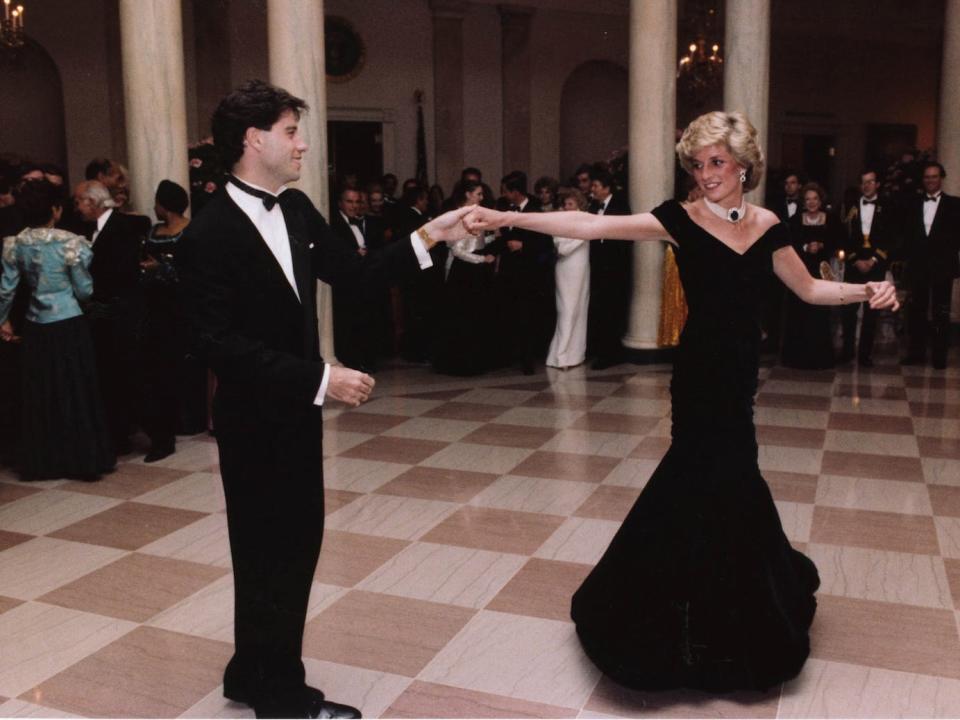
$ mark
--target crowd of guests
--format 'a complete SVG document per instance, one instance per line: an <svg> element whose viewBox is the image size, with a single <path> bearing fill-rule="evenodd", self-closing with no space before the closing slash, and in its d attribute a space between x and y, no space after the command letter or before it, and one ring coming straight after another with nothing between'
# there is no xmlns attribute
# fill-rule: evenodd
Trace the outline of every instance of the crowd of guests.
<svg viewBox="0 0 960 720"><path fill-rule="evenodd" d="M496 234L467 238L454 245L433 248L433 267L408 284L380 297L361 296L353 289L335 288L333 299L335 343L338 360L351 367L373 372L383 359L395 353L410 362L430 364L439 373L467 376L511 365L530 375L540 363L566 370L592 358L592 368L603 369L625 360L621 339L625 332L631 292L632 243L604 240L593 243L552 237L508 226ZM581 166L566 184L545 176L530 186L526 173L514 170L501 178L496 195L477 167L466 167L448 196L436 185L428 187L411 178L403 183L396 198L397 179L392 174L364 186L350 177L340 184L329 224L343 246L363 256L376 252L394 238L402 238L445 210L471 205L481 205L526 213L574 209L606 214L630 214L626 196L606 163Z"/></svg>
<svg viewBox="0 0 960 720"><path fill-rule="evenodd" d="M889 278L895 281L905 297L906 355L899 361L904 365L930 364L937 369L945 368L951 332L950 318L953 283L960 274L960 199L943 193L942 186L947 171L938 161L910 154L883 173L867 168L859 175L857 189L846 194L839 208L830 207L824 187L816 182L804 182L801 172L787 171L783 177L783 193L771 206L791 228L795 248L814 277L842 276L844 282L861 283ZM769 351L778 352L785 366L809 369L823 369L856 361L860 367L872 367L878 314L866 304L851 304L840 309L841 350L834 352L832 315L827 308L807 305L793 297L776 281L769 292L765 326Z"/></svg>
<svg viewBox="0 0 960 720"><path fill-rule="evenodd" d="M2 422L0 456L6 464L16 464L25 480L67 477L92 480L113 469L117 455L132 453L135 432L142 431L150 441L143 460L153 463L174 453L177 433L193 434L207 430L207 370L187 352L181 336L176 294L175 247L188 222L188 191L168 179L157 187L154 211L159 223L130 212L126 169L109 159L94 159L86 167L85 178L69 191L60 168L27 164L5 167L0 185L0 237L4 237L0 301L0 359Z"/></svg>
<svg viewBox="0 0 960 720"><path fill-rule="evenodd" d="M144 461L155 462L174 452L176 434L208 430L208 400L215 380L188 352L178 323L176 253L192 202L195 211L224 184L207 142L191 148L191 191L165 179L156 189L155 224L129 207L128 173L120 163L102 157L89 162L83 179L70 192L60 167L28 164L0 166L0 237L4 237L0 306L0 406L0 460L17 463L24 478L78 477L92 480L113 467L116 456L132 452L131 436L141 429L150 440ZM632 243L605 239L588 242L510 228L431 249L433 267L401 286L372 292L339 285L333 292L334 342L339 362L369 373L394 356L452 375L467 376L511 366L531 375L539 364L567 370L589 360L593 369L604 369L627 359L623 344L633 287ZM907 353L901 362L945 367L949 342L952 283L960 274L960 199L942 194L943 166L930 159L912 159L892 166L883 177L872 169L861 173L858 193L848 193L839 209L831 207L824 186L790 170L782 175L783 193L770 205L791 228L794 245L811 275L861 283L893 276L906 292ZM565 184L546 176L529 186L525 172L513 171L501 178L496 194L476 167L466 167L451 192L388 174L371 183L347 176L336 185L329 223L337 242L366 259L446 210L475 204L526 213L578 210L602 214L630 214L622 167L597 162L580 166ZM865 304L841 308L842 348L835 354L831 309L803 303L772 281L764 321L767 346L787 366L819 370L855 360L870 367L878 315Z"/></svg>

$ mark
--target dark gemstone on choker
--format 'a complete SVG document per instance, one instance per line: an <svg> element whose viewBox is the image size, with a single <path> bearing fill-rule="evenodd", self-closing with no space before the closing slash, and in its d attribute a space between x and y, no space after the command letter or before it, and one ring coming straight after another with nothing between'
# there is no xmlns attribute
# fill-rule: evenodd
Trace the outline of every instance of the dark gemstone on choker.
<svg viewBox="0 0 960 720"><path fill-rule="evenodd" d="M739 219L740 215L737 209L731 209L728 214L730 221L735 222Z"/></svg>

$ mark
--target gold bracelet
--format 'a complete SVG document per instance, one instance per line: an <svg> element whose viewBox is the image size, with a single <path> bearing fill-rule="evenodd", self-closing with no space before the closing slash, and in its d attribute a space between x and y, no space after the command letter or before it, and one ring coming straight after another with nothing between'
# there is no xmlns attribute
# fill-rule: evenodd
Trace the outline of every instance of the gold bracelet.
<svg viewBox="0 0 960 720"><path fill-rule="evenodd" d="M431 238L425 227L421 227L416 230L417 234L420 238L424 244L427 250L431 249L435 245L435 241Z"/></svg>

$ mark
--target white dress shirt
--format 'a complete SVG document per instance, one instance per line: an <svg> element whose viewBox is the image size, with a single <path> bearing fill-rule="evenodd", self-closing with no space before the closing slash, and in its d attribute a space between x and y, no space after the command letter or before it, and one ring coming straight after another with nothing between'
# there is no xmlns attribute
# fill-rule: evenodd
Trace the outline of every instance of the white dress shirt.
<svg viewBox="0 0 960 720"><path fill-rule="evenodd" d="M352 232L359 248L362 249L366 249L366 242L362 231L360 227L351 223L349 217L341 211L338 211L345 222Z"/></svg>
<svg viewBox="0 0 960 720"><path fill-rule="evenodd" d="M788 218L792 218L796 214L799 204L797 200L791 199L786 199L786 205Z"/></svg>
<svg viewBox="0 0 960 720"><path fill-rule="evenodd" d="M929 196L925 194L923 202L923 217L925 230L925 234L929 236L942 195L942 191L935 194L936 199L932 201L928 200Z"/></svg>
<svg viewBox="0 0 960 720"><path fill-rule="evenodd" d="M297 290L293 267L288 231L279 203L274 205L268 212L262 199L246 192L228 182L226 188L228 195L243 212L247 215L258 231L271 251L298 299L302 301ZM421 269L432 267L430 255L418 234L415 232L410 235L413 248ZM322 406L329 382L330 372L330 363L325 363L322 379L314 400L315 405ZM242 178L238 179L257 190L273 195L273 193ZM280 186L277 196L283 192L286 186Z"/></svg>
<svg viewBox="0 0 960 720"><path fill-rule="evenodd" d="M108 208L104 213L97 218L96 224L96 228L92 234L91 239L91 246L95 243L97 238L114 211L114 208Z"/></svg>
<svg viewBox="0 0 960 720"><path fill-rule="evenodd" d="M861 223L861 229L864 236L869 237L871 230L876 208L876 202L865 204L864 200L869 198L861 197L859 204ZM876 201L876 196L869 199Z"/></svg>

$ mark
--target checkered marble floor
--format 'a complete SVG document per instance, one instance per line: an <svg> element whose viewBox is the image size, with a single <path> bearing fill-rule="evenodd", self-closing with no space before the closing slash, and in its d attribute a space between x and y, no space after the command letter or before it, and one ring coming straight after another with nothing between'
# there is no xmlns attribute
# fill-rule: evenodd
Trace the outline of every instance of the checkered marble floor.
<svg viewBox="0 0 960 720"><path fill-rule="evenodd" d="M391 368L379 375L375 399L358 409L326 408L327 529L303 642L308 680L336 700L359 706L367 717L604 717L608 716L759 717L956 717L960 711L960 356L947 371L898 367L890 356L874 369L813 373L763 367L756 411L761 463L790 539L816 561L823 579L809 660L799 678L766 694L710 696L689 692L647 694L625 691L601 677L583 655L568 617L569 597L600 555L667 447L669 432L669 367L623 366L599 374L581 368L526 377L504 373L476 379L441 378L421 368ZM152 466L128 455L115 473L94 484L65 481L24 484L0 470L0 716L252 717L250 709L222 699L221 671L232 650L231 565L214 440L199 436L180 440L176 454Z"/></svg>

